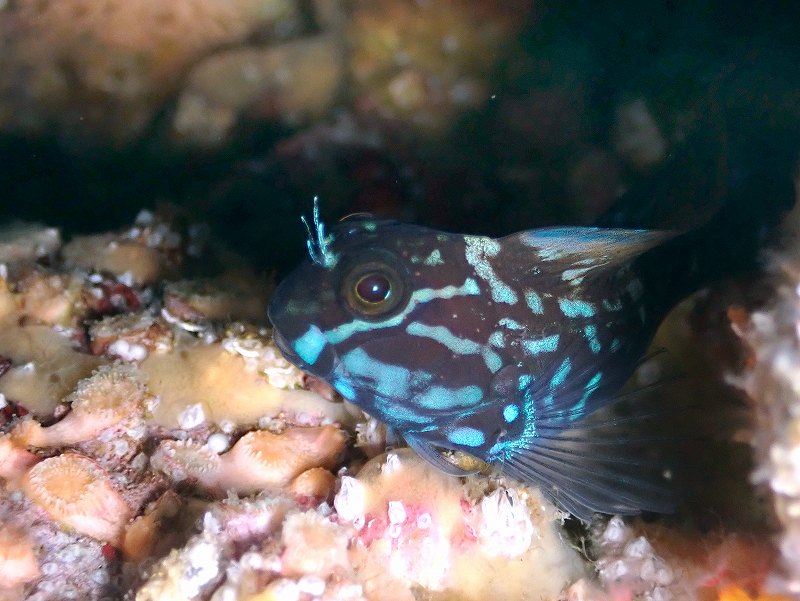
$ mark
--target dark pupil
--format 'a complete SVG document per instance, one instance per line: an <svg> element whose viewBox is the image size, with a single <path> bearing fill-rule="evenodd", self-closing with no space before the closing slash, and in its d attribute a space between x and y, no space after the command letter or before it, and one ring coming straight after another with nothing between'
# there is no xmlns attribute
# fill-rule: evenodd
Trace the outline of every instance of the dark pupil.
<svg viewBox="0 0 800 601"><path fill-rule="evenodd" d="M383 301L388 297L391 290L391 286L389 280L384 276L380 274L371 274L361 278L356 285L356 292L359 298L368 303L379 303Z"/></svg>

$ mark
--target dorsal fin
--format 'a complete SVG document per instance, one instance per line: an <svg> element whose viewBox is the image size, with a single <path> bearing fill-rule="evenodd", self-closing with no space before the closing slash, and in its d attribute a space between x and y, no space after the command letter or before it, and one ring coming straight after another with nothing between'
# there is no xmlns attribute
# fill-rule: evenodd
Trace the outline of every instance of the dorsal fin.
<svg viewBox="0 0 800 601"><path fill-rule="evenodd" d="M573 268L587 273L598 268L617 266L632 260L643 253L677 236L680 232L664 230L608 229L592 227L553 227L526 231L505 237L502 241L504 245L515 240L535 253L535 257L542 270L548 272Z"/></svg>

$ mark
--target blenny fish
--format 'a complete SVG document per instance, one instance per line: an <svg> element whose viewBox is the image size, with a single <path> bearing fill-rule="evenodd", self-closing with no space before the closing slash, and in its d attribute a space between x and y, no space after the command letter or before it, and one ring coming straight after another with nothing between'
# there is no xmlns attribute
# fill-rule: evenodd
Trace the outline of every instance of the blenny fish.
<svg viewBox="0 0 800 601"><path fill-rule="evenodd" d="M590 425L589 416L616 400L618 392L638 364L667 309L680 297L665 302L663 276L654 263L677 235L668 231L583 227L534 229L499 238L454 234L396 222L362 218L341 222L327 235L316 210L309 234L309 259L280 284L268 309L277 345L292 363L331 384L342 396L397 431L423 457L449 474L466 473L446 456L450 450L464 452L498 468L505 475L536 486L570 513L588 521L594 512L622 514L670 510L674 501L640 458L594 433L609 424Z"/></svg>

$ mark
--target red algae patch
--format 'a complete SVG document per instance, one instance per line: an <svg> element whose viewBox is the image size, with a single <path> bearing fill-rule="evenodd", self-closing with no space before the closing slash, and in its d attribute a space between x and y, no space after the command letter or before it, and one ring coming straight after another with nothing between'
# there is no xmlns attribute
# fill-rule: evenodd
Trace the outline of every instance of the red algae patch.
<svg viewBox="0 0 800 601"><path fill-rule="evenodd" d="M102 541L117 543L131 514L131 510L111 483L107 472L90 459L76 454L63 454L45 460L33 467L22 479L21 488L27 497L47 512L52 519L64 526Z"/></svg>

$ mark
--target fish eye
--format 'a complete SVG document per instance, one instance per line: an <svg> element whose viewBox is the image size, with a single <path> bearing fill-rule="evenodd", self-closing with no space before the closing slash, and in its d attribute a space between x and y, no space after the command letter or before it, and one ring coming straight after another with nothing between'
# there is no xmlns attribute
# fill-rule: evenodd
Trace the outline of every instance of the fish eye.
<svg viewBox="0 0 800 601"><path fill-rule="evenodd" d="M388 277L381 273L370 273L362 277L355 285L355 294L360 302L367 304L375 304L383 302L388 298L392 291L391 283Z"/></svg>
<svg viewBox="0 0 800 601"><path fill-rule="evenodd" d="M404 281L399 271L389 264L376 261L371 261L351 269L344 279L341 292L343 298L351 311L359 317L372 318L382 317L390 313L400 305L405 295L405 288Z"/></svg>

